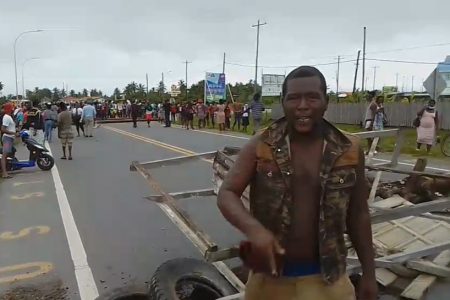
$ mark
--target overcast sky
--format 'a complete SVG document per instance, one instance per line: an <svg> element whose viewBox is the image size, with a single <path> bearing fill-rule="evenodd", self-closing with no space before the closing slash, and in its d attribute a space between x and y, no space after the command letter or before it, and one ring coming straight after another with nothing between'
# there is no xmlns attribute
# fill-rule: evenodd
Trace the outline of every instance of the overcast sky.
<svg viewBox="0 0 450 300"><path fill-rule="evenodd" d="M0 0L0 80L6 85L3 94L15 93L13 49L14 40L23 31L41 29L46 31L24 35L17 41L17 60L20 92L23 61L35 57L41 58L25 63L25 86L29 89L36 87L62 88L64 82L71 89L96 88L110 94L116 86L122 88L131 81L145 84L145 74L149 73L149 87L156 86L164 71L166 86L185 77L185 60L189 60L189 84L203 79L205 71L218 72L222 70L223 51L227 56L227 62L250 66L226 65L227 82L246 82L254 76L256 30L250 26L259 20L268 24L261 28L260 58L261 72L283 74L300 65L336 62L339 54L343 61L356 59L357 51L362 48L363 27L367 26L367 58L436 62L443 61L450 52L449 17L450 1L426 0L384 0L370 1L358 0L336 1L260 0L256 1L238 0L217 1L193 0L189 1L117 0ZM368 87L373 88L373 67L376 67L376 89L386 85L395 85L397 72L399 75L399 87L410 90L413 75L415 89L420 91L421 83L433 69L434 65L417 65L371 61L367 61L366 72ZM340 70L340 90L352 90L355 62L342 63ZM323 71L332 90L336 89L336 65L318 66ZM388 50L418 47L401 51L384 52ZM358 87L361 87L361 73L358 73ZM436 44L446 44L441 46L423 47Z"/></svg>

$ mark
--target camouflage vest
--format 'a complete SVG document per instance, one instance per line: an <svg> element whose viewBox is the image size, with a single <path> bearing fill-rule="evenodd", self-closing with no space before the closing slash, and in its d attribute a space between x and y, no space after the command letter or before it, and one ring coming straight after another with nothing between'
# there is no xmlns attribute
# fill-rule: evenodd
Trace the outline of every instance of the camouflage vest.
<svg viewBox="0 0 450 300"><path fill-rule="evenodd" d="M329 123L324 120L325 128L324 149L320 173L321 183L319 230L319 251L322 277L325 282L331 283L337 280L346 270L346 263L347 249L345 245L344 236L346 229L346 215L352 189L356 180L356 173L355 169L359 158L359 141L356 137L345 135ZM259 143L256 148L257 161L256 174L250 185L250 208L252 215L268 229L272 231L280 242L284 244L290 229L293 206L293 198L290 192L292 184L291 179L293 168L290 162L289 145L286 133L286 119L280 119L261 134Z"/></svg>

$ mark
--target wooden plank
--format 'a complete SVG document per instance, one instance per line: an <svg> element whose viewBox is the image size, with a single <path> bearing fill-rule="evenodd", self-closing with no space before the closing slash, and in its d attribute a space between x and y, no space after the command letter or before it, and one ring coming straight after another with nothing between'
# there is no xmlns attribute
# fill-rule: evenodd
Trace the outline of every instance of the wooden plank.
<svg viewBox="0 0 450 300"><path fill-rule="evenodd" d="M214 195L214 189L200 189L198 190L186 191L173 193L169 193L173 198L178 200L193 197L197 197L210 196ZM162 201L163 197L162 195L149 195L151 196L146 196L145 198L152 201L158 202Z"/></svg>
<svg viewBox="0 0 450 300"><path fill-rule="evenodd" d="M437 279L437 276L427 275L420 275L415 279L414 279L406 289L402 292L401 296L408 299L418 300L422 299L422 298L425 293ZM450 250L446 250L437 256L432 262L438 265L445 266L450 263Z"/></svg>
<svg viewBox="0 0 450 300"><path fill-rule="evenodd" d="M175 225L184 233L188 235L188 237L203 254L209 249L216 249L217 245L213 243L210 237L204 232L193 222L188 214L179 207L176 200L171 195L164 191L158 183L152 176L147 169L146 169L137 162L133 162L135 169L144 177L151 188L163 196L161 202L157 203Z"/></svg>
<svg viewBox="0 0 450 300"><path fill-rule="evenodd" d="M369 207L372 203L373 203L375 198L379 182L381 178L382 172L383 171L378 171L376 174L374 181L372 185L368 200Z"/></svg>
<svg viewBox="0 0 450 300"><path fill-rule="evenodd" d="M165 166L175 165L184 162L195 160L203 160L212 159L218 151L210 151L212 152L207 152L201 153L194 155L181 156L167 159L164 159L137 163L140 165L144 168L147 169L156 167ZM130 167L130 171L136 171L136 170L133 164L131 164Z"/></svg>
<svg viewBox="0 0 450 300"><path fill-rule="evenodd" d="M357 136L362 139L372 138L381 137L396 136L399 130L400 129L387 129L389 130L371 131L366 131L355 133L352 134L356 136Z"/></svg>
<svg viewBox="0 0 450 300"><path fill-rule="evenodd" d="M429 202L417 204L413 206L409 206L401 207L390 210L376 211L371 216L371 220L372 224L380 223L409 216L419 215L433 210L442 210L450 207L450 198L446 197L441 199Z"/></svg>
<svg viewBox="0 0 450 300"><path fill-rule="evenodd" d="M403 129L399 129L397 136L394 150L392 156L390 167L396 167L398 164L398 159L400 155L404 142L405 131Z"/></svg>
<svg viewBox="0 0 450 300"><path fill-rule="evenodd" d="M410 268L421 272L440 277L450 277L450 268L449 268L445 266L441 266L432 262L424 260L414 260L406 262L406 266Z"/></svg>
<svg viewBox="0 0 450 300"><path fill-rule="evenodd" d="M442 174L427 172L414 171L410 171L402 170L390 167L374 166L370 165L366 165L366 169L373 171L382 171L400 174L411 175L420 175L428 177L437 178L446 178L446 179L450 178L450 174Z"/></svg>
<svg viewBox="0 0 450 300"><path fill-rule="evenodd" d="M377 146L379 141L379 137L375 137L373 140L367 156L366 159L366 165L369 165L371 162L373 158Z"/></svg>
<svg viewBox="0 0 450 300"><path fill-rule="evenodd" d="M393 283L398 277L397 275L390 271L384 268L376 268L375 271L375 273L377 281L378 282L385 287Z"/></svg>
<svg viewBox="0 0 450 300"><path fill-rule="evenodd" d="M394 196L375 202L371 205L371 207L385 209L397 207L403 204L406 200L400 196L398 195L394 195Z"/></svg>

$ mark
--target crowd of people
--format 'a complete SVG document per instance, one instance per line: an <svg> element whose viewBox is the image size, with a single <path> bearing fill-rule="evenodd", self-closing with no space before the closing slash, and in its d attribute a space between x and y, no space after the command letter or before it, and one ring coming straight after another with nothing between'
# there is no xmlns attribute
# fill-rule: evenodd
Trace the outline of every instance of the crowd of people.
<svg viewBox="0 0 450 300"><path fill-rule="evenodd" d="M428 103L420 110L417 113L415 120L413 121L413 125L416 129L417 139L416 138L417 144L416 151L420 151L422 145L426 145L426 149L427 153L430 153L431 149L438 141L439 118L436 106L436 100L430 99ZM376 91L371 91L369 94L370 103L367 107L365 117L364 128L368 131L374 131L383 130L388 124L388 120L384 104L384 95L377 95ZM373 142L373 139L368 139L368 151L369 151ZM378 145L375 150L375 154L381 149Z"/></svg>
<svg viewBox="0 0 450 300"><path fill-rule="evenodd" d="M220 100L216 102L205 103L201 98L197 102L190 101L183 103L171 103L167 100L162 104L158 104L146 102L142 103L137 101L132 102L128 101L123 110L117 117L131 118L133 121L133 127L137 127L137 120L144 118L147 122L147 126L151 127L151 121L157 121L165 124L165 127L170 127L172 123L179 122L185 130L195 129L195 125L198 129L207 128L216 129L216 124L219 131L235 130L236 126L239 131L247 132L250 122L250 116L252 117L253 127L253 135L259 130L263 119L264 105L261 101L261 95L257 93L250 104L243 104L239 100L233 101ZM196 118L196 124L193 123Z"/></svg>

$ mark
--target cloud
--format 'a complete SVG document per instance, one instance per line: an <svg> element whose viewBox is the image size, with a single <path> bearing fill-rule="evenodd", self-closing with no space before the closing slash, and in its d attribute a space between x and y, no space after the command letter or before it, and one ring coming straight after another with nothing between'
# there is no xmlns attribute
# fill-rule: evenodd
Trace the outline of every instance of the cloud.
<svg viewBox="0 0 450 300"><path fill-rule="evenodd" d="M254 77L256 30L252 26L259 19L268 24L261 27L260 64L265 72L282 73L289 72L296 65L335 62L339 54L343 61L355 59L358 50L362 48L362 27L367 26L367 57L433 61L442 61L448 52L448 46L432 47L380 53L379 51L450 42L447 32L450 22L446 14L450 7L450 3L436 0L430 1L320 1L310 2L290 0L228 1L166 1L126 0L67 1L45 0L37 1L3 0L0 15L0 27L4 29L0 37L0 81L5 83L4 93L15 93L13 54L13 43L18 34L25 30L46 28L45 32L25 35L18 41L17 54L20 80L22 62L27 58L39 56L41 60L26 63L26 88L62 86L63 81L76 91L85 88L99 88L110 94L116 86L122 87L132 80L144 83L147 72L151 86L156 85L165 71L168 84L185 78L185 60L193 61L189 66L189 83L202 79L205 71L221 71L223 51L227 53L227 61L250 66L225 65L229 81L248 81ZM373 83L373 67L378 67L376 87L395 84L396 72L410 84L413 75L418 87L422 78L426 78L434 66L367 61L367 81ZM353 86L354 62L342 63L340 75L340 89L349 90ZM319 66L326 76L331 88L335 90L336 65Z"/></svg>

